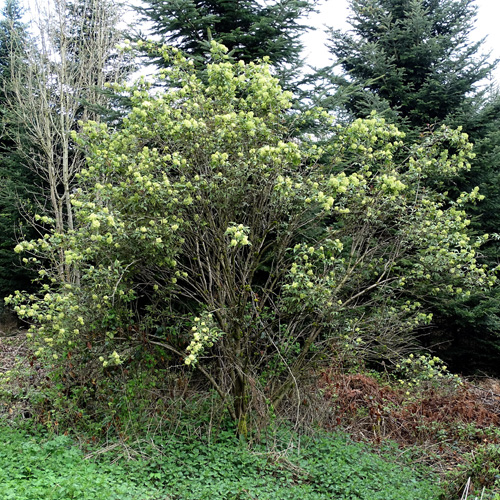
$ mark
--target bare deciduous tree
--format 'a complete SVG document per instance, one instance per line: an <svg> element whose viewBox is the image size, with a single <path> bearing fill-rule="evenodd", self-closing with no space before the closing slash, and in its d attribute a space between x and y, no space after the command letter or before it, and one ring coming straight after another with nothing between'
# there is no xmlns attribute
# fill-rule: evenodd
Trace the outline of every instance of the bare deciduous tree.
<svg viewBox="0 0 500 500"><path fill-rule="evenodd" d="M34 34L25 51L27 59L23 65L16 65L12 76L10 98L7 105L17 120L22 123L33 147L27 148L20 140L18 145L29 165L41 179L46 197L41 201L54 221L57 232L61 233L74 228L70 196L73 180L80 169L84 158L74 145L70 135L77 127L78 120L99 120L98 109L106 107L108 98L102 91L106 82L114 82L123 77L127 67L115 47L122 37L118 28L120 9L114 0L52 0L48 3L35 0L30 9ZM61 262L60 271L66 280L72 280L70 270Z"/></svg>

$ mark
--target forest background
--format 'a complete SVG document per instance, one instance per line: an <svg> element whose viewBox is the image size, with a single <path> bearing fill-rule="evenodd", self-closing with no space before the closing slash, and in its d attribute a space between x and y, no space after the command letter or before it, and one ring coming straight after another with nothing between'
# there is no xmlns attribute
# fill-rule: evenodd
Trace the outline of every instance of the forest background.
<svg viewBox="0 0 500 500"><path fill-rule="evenodd" d="M22 357L1 375L8 413L59 431L99 434L135 435L178 405L179 416L196 400L201 415L225 414L239 439L259 441L276 417L297 429L357 424L361 436L365 425L379 442L390 435L409 442L422 435L440 445L467 439L449 435L453 422L427 422L423 402L453 411L483 445L480 464L465 461L486 488L497 486L498 436L491 431L499 417L458 374L498 376L500 347L498 267L499 97L495 85L488 83L496 64L471 35L477 10L472 0L353 0L350 31L330 29L325 35L333 63L312 69L301 59L308 15L317 7L314 2L291 0L276 3L164 1L150 0L137 10L150 32L122 28L121 7L110 0L78 0L38 4L28 18L15 0L6 1L0 28L0 64L2 87L0 288L6 297L5 319L13 309L24 329ZM149 75L132 84L132 75L147 63ZM216 396L208 410L206 397Z"/></svg>

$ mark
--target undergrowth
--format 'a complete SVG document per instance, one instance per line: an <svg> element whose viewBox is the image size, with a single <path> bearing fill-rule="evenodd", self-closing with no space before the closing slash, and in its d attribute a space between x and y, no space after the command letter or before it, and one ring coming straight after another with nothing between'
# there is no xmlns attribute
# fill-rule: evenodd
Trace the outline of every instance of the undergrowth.
<svg viewBox="0 0 500 500"><path fill-rule="evenodd" d="M500 500L500 396L496 388L490 389L451 376L430 357L419 358L426 368L425 373L407 369L409 376L401 383L402 374L370 372L363 367L329 368L314 376L304 399L286 401L265 423L249 419L247 441L238 441L224 404L188 371L163 368L144 357L135 366L107 371L100 376L66 388L25 351L22 343L0 343L0 351L4 351L0 389L0 500L80 499L111 500L285 499L388 500L459 500L467 483L468 499Z"/></svg>
<svg viewBox="0 0 500 500"><path fill-rule="evenodd" d="M91 500L235 500L240 499L281 500L436 500L440 492L430 479L420 478L421 472L395 461L396 450L389 447L376 454L364 444L355 443L340 434L301 438L285 432L282 436L274 435L270 445L263 443L251 447L235 438L234 429L230 428L218 434L217 439L209 442L189 434L140 441L133 444L117 446L112 450L93 449L86 461L83 451L66 436L53 436L49 438L36 438L10 428L0 429L0 488L2 500L64 500L68 499Z"/></svg>
<svg viewBox="0 0 500 500"><path fill-rule="evenodd" d="M326 406L333 409L322 421L323 427L331 431L338 429L347 429L351 436L377 445L389 441L396 442L403 451L414 454L414 459L431 466L440 476L443 487L442 500L449 500L461 497L468 482L472 498L500 500L500 394L484 389L481 385L453 377L422 381L408 389L408 385L385 374L363 370L354 374L336 369L328 369L321 374L320 389Z"/></svg>

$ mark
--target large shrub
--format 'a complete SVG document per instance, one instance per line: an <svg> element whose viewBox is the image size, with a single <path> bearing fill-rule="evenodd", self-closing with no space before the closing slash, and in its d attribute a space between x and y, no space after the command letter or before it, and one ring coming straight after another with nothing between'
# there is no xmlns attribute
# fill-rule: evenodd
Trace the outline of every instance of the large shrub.
<svg viewBox="0 0 500 500"><path fill-rule="evenodd" d="M374 116L342 127L321 110L290 117L290 95L281 90L266 64L229 63L223 47L213 43L212 59L202 80L190 61L175 49L164 49L164 56L171 66L160 74L168 90L151 89L144 81L128 90L133 108L120 130L111 130L103 124L88 123L80 142L88 157L72 199L77 229L67 234L49 233L44 239L22 242L15 248L40 269L41 293L27 297L20 293L8 299L23 319L33 323L30 333L38 355L66 372L127 364L141 345L159 345L174 364L197 367L226 401L233 417L243 423L249 408L275 407L289 394L300 396L301 379L341 348L359 350L363 355L391 360L403 352L418 328L432 320L425 310L425 300L435 294L467 294L469 288L493 286L495 278L477 262L477 251L487 236L469 237L463 204L479 197L477 189L450 203L430 188L437 179L467 167L472 148L461 131L444 128L404 151L401 131ZM323 136L289 140L289 123L315 119L323 131ZM69 277L60 268L61 258L74 269Z"/></svg>

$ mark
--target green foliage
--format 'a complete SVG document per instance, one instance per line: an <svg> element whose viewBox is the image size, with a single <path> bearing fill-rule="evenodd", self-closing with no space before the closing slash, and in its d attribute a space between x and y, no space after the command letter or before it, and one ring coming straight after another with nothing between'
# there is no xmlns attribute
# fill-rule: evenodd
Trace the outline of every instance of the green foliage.
<svg viewBox="0 0 500 500"><path fill-rule="evenodd" d="M327 361L339 340L363 347L359 352L373 358L395 360L412 339L412 332L431 321L421 302L434 295L467 296L471 289L491 287L497 280L492 272L477 263L477 253L489 235L472 238L466 231L470 222L462 206L481 197L475 189L449 202L426 186L433 178L453 175L467 167L472 148L462 131L444 128L405 150L406 161L397 162L405 135L376 116L342 128L322 110L307 113L323 126L329 142L321 148L312 140L290 141L285 123L291 95L282 91L266 65L228 62L224 47L214 43L206 82L198 78L193 62L176 49L164 49L164 56L172 65L159 76L169 81L168 92L151 92L145 81L128 90L134 107L119 132L90 122L79 140L87 155L87 167L81 171L79 186L72 197L76 229L63 235L55 230L42 239L21 242L15 249L27 255L24 259L39 269L41 292L30 296L17 292L7 300L22 318L33 324L29 333L37 356L62 374L80 364L89 372L127 365L141 345L157 345L168 351L171 361L197 366L224 400L232 399L232 418L241 419L252 404L277 406L316 364ZM79 277L75 283L66 283L60 260ZM333 158L333 165L319 162L324 157Z"/></svg>
<svg viewBox="0 0 500 500"><path fill-rule="evenodd" d="M206 55L210 50L210 42L212 38L228 47L235 59L241 59L247 63L267 57L282 75L282 84L287 86L291 84L288 77L296 71L301 63L300 53L303 47L299 36L308 28L302 22L303 18L314 9L315 0L288 0L263 4L253 0L247 0L235 2L223 0L210 1L176 0L147 0L139 10L152 25L152 34L161 36L163 43L172 44L191 56L200 67L204 67ZM159 64L165 64L160 57Z"/></svg>
<svg viewBox="0 0 500 500"><path fill-rule="evenodd" d="M28 210L32 200L32 193L31 193L33 177L21 160L15 149L9 149L13 146L4 142L0 146L0 177L2 184L0 191L0 294L2 298L17 289L32 289L31 281L34 276L29 270L23 267L18 256L12 252L20 237L34 235L34 233L24 219L21 213L22 210Z"/></svg>
<svg viewBox="0 0 500 500"><path fill-rule="evenodd" d="M448 347L440 355L445 356L451 367L456 370L464 370L464 373L488 373L494 376L500 376L500 368L497 361L500 350L500 290L496 288L485 294L474 294L469 300L447 301L440 305L440 319L438 323L438 334L435 341ZM454 119L455 123L461 123L474 144L476 155L469 172L460 176L450 188L450 193L462 189L468 190L473 186L478 186L485 198L476 205L468 208L471 217L473 229L478 232L498 233L500 221L499 190L500 138L499 128L500 120L500 98L495 92L471 103ZM494 237L484 248L484 262L497 263L500 247L498 237Z"/></svg>
<svg viewBox="0 0 500 500"><path fill-rule="evenodd" d="M22 22L23 12L19 3L17 0L7 0L4 5L1 13L3 18L0 24L0 73L4 82L10 78L11 74L13 61L15 62L18 55L20 58L18 62L22 63L22 47L27 38L27 26ZM3 95L9 89L2 86L1 91Z"/></svg>
<svg viewBox="0 0 500 500"><path fill-rule="evenodd" d="M47 440L33 438L24 433L16 432L3 427L0 431L0 480L3 500L37 500L42 498L49 500L67 500L71 499L88 500L110 500L118 498L125 500L131 500L139 498L154 498L152 489L141 485L138 475L130 479L126 469L119 465L101 464L84 460L82 451L67 436L57 436Z"/></svg>
<svg viewBox="0 0 500 500"><path fill-rule="evenodd" d="M365 117L374 109L405 131L409 138L413 138L442 123L452 126L461 126L475 145L476 158L471 161L472 168L440 183L439 189L454 196L461 190L469 190L478 186L485 197L475 206L468 206L474 229L480 233L496 233L498 226L497 215L500 211L498 205L498 96L487 93L488 87L479 85L497 64L489 61L487 55L481 53L482 41L472 42L468 37L473 28L477 10L474 0L354 0L350 2L352 14L350 21L352 30L348 32L331 31L331 51L344 73L339 78L326 69L320 74L339 86L339 94L344 94L345 105L352 117ZM478 369L498 374L496 354L500 348L498 338L500 329L498 293L498 289L476 295L469 300L440 297L433 301L433 311L438 328L428 340L429 344L445 346L439 353L455 369L471 373ZM493 237L484 250L486 261L496 265L499 245Z"/></svg>
<svg viewBox="0 0 500 500"><path fill-rule="evenodd" d="M481 498L488 500L498 500L498 493L500 486L500 444L487 443L479 445L471 452L466 454L462 463L449 476L445 491L442 498L449 498L448 494L455 495L462 493L464 487L469 481L473 487L475 492L481 491Z"/></svg>
<svg viewBox="0 0 500 500"><path fill-rule="evenodd" d="M364 445L354 443L341 436L326 436L303 440L300 449L286 450L291 441L280 442L272 451L261 445L251 450L234 438L234 432L221 432L217 441L210 443L185 435L142 444L140 456L130 447L127 452L133 454L134 460L116 462L116 454L106 455L97 460L83 460L83 453L66 436L58 436L47 439L35 439L25 434L4 429L0 431L0 482L4 499L27 500L42 498L64 500L73 498L103 500L114 498L126 499L173 498L185 500L219 499L226 500L259 498L263 500L286 499L321 500L332 499L399 500L421 498L436 499L440 490L429 480L421 478L420 473L406 465L394 461L395 450L389 447L379 456ZM144 457L152 452L153 456L148 459Z"/></svg>
<svg viewBox="0 0 500 500"><path fill-rule="evenodd" d="M447 363L452 371L464 374L487 373L493 376L500 374L500 369L497 360L500 350L500 325L499 314L500 308L499 289L496 287L486 293L474 293L470 296L454 300L445 299L439 303L435 317L435 329L427 342L437 344L437 352ZM494 243L484 250L489 253Z"/></svg>
<svg viewBox="0 0 500 500"><path fill-rule="evenodd" d="M470 172L465 176L461 176L457 183L457 188L467 189L477 185L485 196L484 200L472 209L471 213L477 217L475 223L478 229L492 233L497 232L500 225L500 211L497 204L500 196L499 189L500 184L499 177L500 173L498 167L500 159L500 95L496 91L475 100L465 107L462 112L455 117L454 122L462 125L474 144L474 149L477 158L472 163ZM496 244L488 249L488 255L494 259L499 252Z"/></svg>
<svg viewBox="0 0 500 500"><path fill-rule="evenodd" d="M441 123L460 110L469 97L477 93L476 84L489 74L494 65L487 62L487 56L479 54L483 42L469 42L468 35L473 28L476 11L475 0L351 0L350 5L352 13L350 20L352 30L348 32L330 31L331 50L346 75L335 81L342 87L353 87L357 90L349 94L346 104L348 110L355 116L366 116L374 109L386 114L388 119L400 123L405 130L421 129L428 124Z"/></svg>
<svg viewBox="0 0 500 500"><path fill-rule="evenodd" d="M23 126L13 120L5 107L5 102L10 91L10 79L14 65L23 65L23 52L22 47L27 38L27 28L21 21L23 13L18 3L14 0L7 0L1 14L3 18L0 22L0 177L1 181L0 196L0 296L5 296L19 288L25 289L29 287L32 275L21 267L18 257L12 254L12 250L21 231L20 227L23 221L20 211L20 206L27 204L32 197L30 191L34 191L33 176L24 163L17 149L17 145L11 137Z"/></svg>
<svg viewBox="0 0 500 500"><path fill-rule="evenodd" d="M448 372L447 367L441 359L435 356L424 354L417 356L411 354L405 359L401 363L396 365L396 375L399 376L399 383L403 386L410 388L420 385L423 382L434 382L434 384L439 385L446 381L454 381L458 386L461 382L459 377Z"/></svg>

